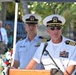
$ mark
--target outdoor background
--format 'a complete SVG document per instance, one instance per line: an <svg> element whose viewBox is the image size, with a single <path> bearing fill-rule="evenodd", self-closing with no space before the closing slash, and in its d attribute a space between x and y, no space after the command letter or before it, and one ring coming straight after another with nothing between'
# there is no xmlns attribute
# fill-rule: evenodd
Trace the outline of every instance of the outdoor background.
<svg viewBox="0 0 76 75"><path fill-rule="evenodd" d="M34 1L29 2L27 1L26 3L26 0L22 0L17 4L19 4L18 7L18 17L17 22L18 20L17 25L17 35L16 39L17 41L21 39L21 38L25 38L27 33L26 32L24 26L24 24L22 20L22 16L29 13L34 13L40 15L42 17L42 21L40 23L38 27L38 34L41 36L49 38L49 36L46 31L46 27L44 26L42 22L45 17L52 14L59 14L65 17L66 21L65 25L63 27L63 34L64 36L74 40L76 41L76 2L35 2L37 1L33 2ZM3 22L3 26L4 28L6 24L11 24L13 32L14 32L15 12L15 1L11 2L0 2L0 20L4 21ZM2 63L1 62L0 60L0 67Z"/></svg>
<svg viewBox="0 0 76 75"><path fill-rule="evenodd" d="M18 25L17 30L17 40L19 40L21 38L26 37L26 33L24 28L24 24L22 20L22 16L28 13L35 13L41 16L42 18L42 20L47 16L55 13L58 14L62 15L66 18L66 22L63 28L63 35L74 40L76 40L76 30L75 32L76 28L76 2L27 2L23 0L20 1L18 7L19 5L18 12L18 22L17 27ZM0 18L3 22L3 26L5 27L5 25L10 23L12 26L13 32L14 30L14 24L15 10L15 2L1 2L0 5ZM47 37L48 37L48 36L45 29L46 29L42 23L42 21L41 21L39 28L39 32L38 30L39 35L41 35Z"/></svg>

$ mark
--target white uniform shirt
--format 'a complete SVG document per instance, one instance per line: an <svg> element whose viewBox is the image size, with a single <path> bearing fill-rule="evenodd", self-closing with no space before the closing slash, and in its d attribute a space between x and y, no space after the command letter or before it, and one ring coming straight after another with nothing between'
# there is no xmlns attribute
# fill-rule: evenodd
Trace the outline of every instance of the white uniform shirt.
<svg viewBox="0 0 76 75"><path fill-rule="evenodd" d="M16 60L20 62L20 68L25 69L23 68L27 68L26 67L32 58L35 52L40 45L40 44L42 40L42 38L39 38L38 34L31 42L27 39L29 38L27 36L24 40L18 41L18 43L16 45L16 49L15 56L14 60ZM36 69L43 69L42 65L41 64L37 66Z"/></svg>
<svg viewBox="0 0 76 75"><path fill-rule="evenodd" d="M5 29L1 27L0 30L1 30L2 40L5 44L8 44L8 40L7 33Z"/></svg>
<svg viewBox="0 0 76 75"><path fill-rule="evenodd" d="M53 43L52 45L52 41L51 39L48 43L48 47L47 45L46 49L52 57L53 58L55 62L58 66L62 72L64 72L68 66L72 65L76 65L76 46L69 45L64 42L67 40L71 40L69 39L68 39L64 37L63 38L63 39L61 43L59 43L59 46L57 43L58 47L57 48L54 48ZM37 63L40 63L41 60L42 62L43 63L46 70L50 70L54 68L58 68L56 66L49 56L45 51L43 54L42 56L42 54L44 46L44 43L41 43L40 47L38 48L33 58ZM62 54L63 52L67 53L63 55ZM55 50L53 49L57 49Z"/></svg>

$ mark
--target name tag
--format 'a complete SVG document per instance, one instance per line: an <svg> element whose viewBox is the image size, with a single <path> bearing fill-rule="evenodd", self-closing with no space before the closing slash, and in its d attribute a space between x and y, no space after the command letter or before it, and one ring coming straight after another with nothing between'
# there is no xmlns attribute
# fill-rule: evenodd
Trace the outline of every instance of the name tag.
<svg viewBox="0 0 76 75"><path fill-rule="evenodd" d="M20 46L20 48L27 47L25 46Z"/></svg>

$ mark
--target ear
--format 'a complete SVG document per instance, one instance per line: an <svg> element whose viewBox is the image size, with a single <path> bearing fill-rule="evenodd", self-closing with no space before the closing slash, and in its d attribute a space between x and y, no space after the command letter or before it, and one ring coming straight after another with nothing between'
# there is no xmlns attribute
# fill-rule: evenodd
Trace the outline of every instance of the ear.
<svg viewBox="0 0 76 75"><path fill-rule="evenodd" d="M46 30L49 35L49 29L47 28Z"/></svg>

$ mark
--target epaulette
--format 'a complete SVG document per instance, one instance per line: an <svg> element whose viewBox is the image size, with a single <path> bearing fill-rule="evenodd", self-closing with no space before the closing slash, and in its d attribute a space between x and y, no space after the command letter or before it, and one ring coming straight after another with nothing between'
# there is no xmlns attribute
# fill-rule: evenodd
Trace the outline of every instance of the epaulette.
<svg viewBox="0 0 76 75"><path fill-rule="evenodd" d="M25 36L24 38L20 38L19 40L22 40L26 38Z"/></svg>
<svg viewBox="0 0 76 75"><path fill-rule="evenodd" d="M48 38L44 38L43 37L42 42L47 42L51 40Z"/></svg>
<svg viewBox="0 0 76 75"><path fill-rule="evenodd" d="M75 46L76 44L76 42L68 40L67 40L64 42L68 45L70 45Z"/></svg>
<svg viewBox="0 0 76 75"><path fill-rule="evenodd" d="M39 36L40 39L43 39L45 37Z"/></svg>
<svg viewBox="0 0 76 75"><path fill-rule="evenodd" d="M47 42L47 38L43 38L42 41L43 42Z"/></svg>
<svg viewBox="0 0 76 75"><path fill-rule="evenodd" d="M42 39L42 42L47 42L51 40L49 38L45 38L45 37L40 36L38 37Z"/></svg>

